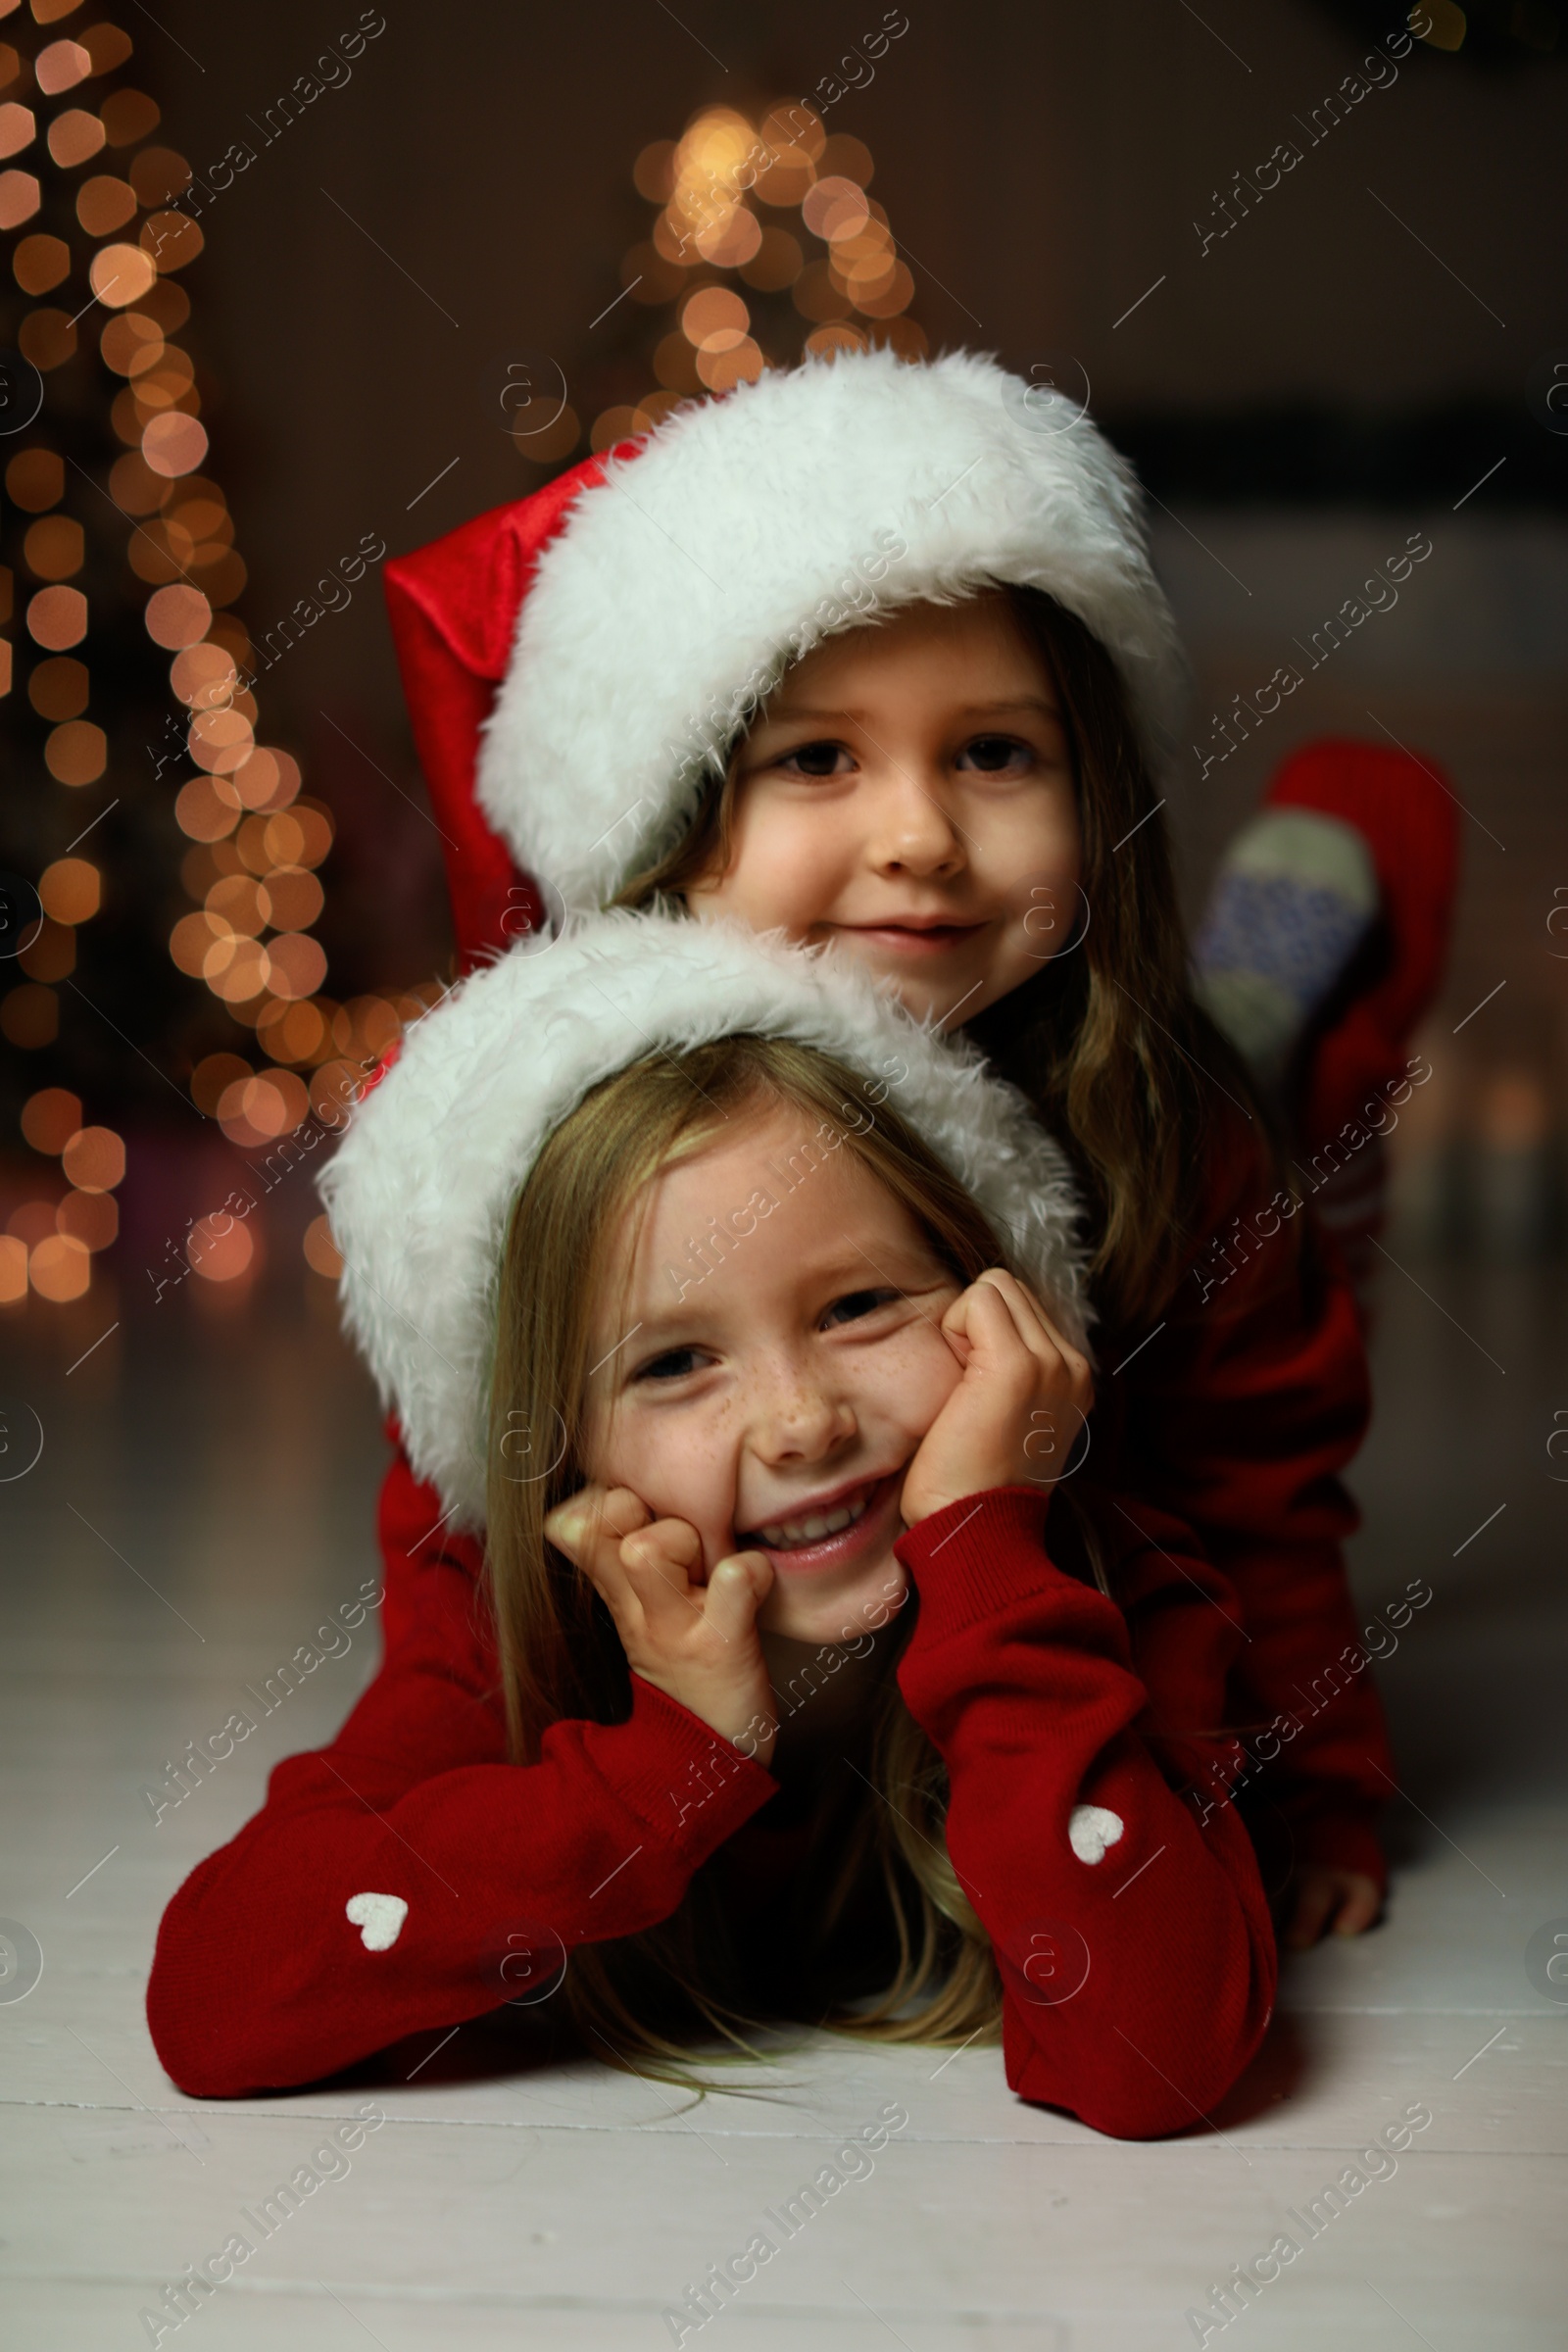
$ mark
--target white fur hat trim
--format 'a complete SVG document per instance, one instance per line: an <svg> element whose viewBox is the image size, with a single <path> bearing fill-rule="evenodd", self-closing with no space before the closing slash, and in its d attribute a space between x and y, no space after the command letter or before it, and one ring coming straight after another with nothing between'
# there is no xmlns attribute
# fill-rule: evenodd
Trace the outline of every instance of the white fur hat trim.
<svg viewBox="0 0 1568 2352"><path fill-rule="evenodd" d="M522 601L511 664L486 726L478 763L477 799L523 865L573 909L593 909L676 844L734 733L796 659L834 633L914 601L953 602L993 583L1033 585L1054 595L1098 636L1119 665L1151 760L1163 761L1179 710L1184 673L1172 616L1150 564L1139 490L1132 472L1071 401L969 353L910 366L878 349L770 373L723 398L676 410L630 459L610 462L605 482L581 492Z"/></svg>
<svg viewBox="0 0 1568 2352"><path fill-rule="evenodd" d="M794 1039L828 1053L889 1100L990 1215L1020 1275L1037 1287L1074 1342L1085 1340L1087 1284L1069 1163L1014 1089L992 1074L973 1046L920 1027L858 966L725 923L617 912L571 923L559 940L514 952L475 974L406 1035L399 1060L359 1105L319 1184L343 1261L344 1315L401 1427L413 1466L466 1526L484 1524L487 1411L501 1256L513 1204L548 1136L600 1081L647 1054L746 1032Z"/></svg>

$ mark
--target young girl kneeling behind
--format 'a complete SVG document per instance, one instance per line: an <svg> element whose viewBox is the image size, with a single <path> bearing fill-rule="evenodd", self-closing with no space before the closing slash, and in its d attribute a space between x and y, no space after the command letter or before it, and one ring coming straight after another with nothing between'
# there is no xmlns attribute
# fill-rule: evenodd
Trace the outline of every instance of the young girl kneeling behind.
<svg viewBox="0 0 1568 2352"><path fill-rule="evenodd" d="M193 1875L165 1917L148 2003L160 2054L185 2088L219 2094L318 2078L406 2034L554 1999L594 2053L641 2067L790 2019L895 2041L1001 2040L1011 2086L1121 2135L1178 2131L1219 2100L1260 2040L1274 1988L1273 1939L1250 1839L1222 1791L1224 1680L1238 1641L1227 1587L1180 1522L1098 1491L1080 1443L1090 1403L1071 1188L1060 1153L971 1052L918 1031L865 980L730 927L611 915L490 970L423 1024L357 1117L329 1182L350 1315L423 1474L461 1523L488 1519L487 1593L454 1552L411 1561L386 1600L387 1661L330 1752L279 1766L264 1812Z"/></svg>

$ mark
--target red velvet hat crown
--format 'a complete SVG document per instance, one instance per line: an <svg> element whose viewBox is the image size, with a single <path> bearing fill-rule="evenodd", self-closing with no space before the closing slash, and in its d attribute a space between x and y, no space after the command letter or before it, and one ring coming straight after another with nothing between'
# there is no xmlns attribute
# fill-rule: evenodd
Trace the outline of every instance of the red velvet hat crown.
<svg viewBox="0 0 1568 2352"><path fill-rule="evenodd" d="M517 613L545 544L560 530L579 490L603 480L603 459L594 456L521 500L484 512L458 529L384 565L384 585L393 638L416 749L441 835L460 963L467 971L541 925L544 898L479 808L474 790L481 732L512 656ZM635 456L632 443L617 454Z"/></svg>

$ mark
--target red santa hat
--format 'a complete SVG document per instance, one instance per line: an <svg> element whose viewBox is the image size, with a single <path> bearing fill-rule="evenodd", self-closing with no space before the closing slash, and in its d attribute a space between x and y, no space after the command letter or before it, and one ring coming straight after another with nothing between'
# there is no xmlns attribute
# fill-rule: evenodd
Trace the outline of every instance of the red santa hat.
<svg viewBox="0 0 1568 2352"><path fill-rule="evenodd" d="M474 974L405 1036L399 1057L358 1105L319 1185L344 1262L342 1294L346 1318L400 1427L414 1467L465 1526L484 1524L488 1403L501 1260L511 1209L548 1137L600 1081L641 1057L741 1033L787 1038L820 1049L862 1082L869 1105L889 1101L988 1214L1015 1271L1034 1286L1067 1337L1084 1346L1088 1288L1074 1182L1062 1149L1041 1129L1020 1093L992 1074L974 1047L917 1023L858 966L726 923L618 912L569 922L561 937L517 947Z"/></svg>
<svg viewBox="0 0 1568 2352"><path fill-rule="evenodd" d="M771 372L724 397L678 409L654 431L387 565L387 596L416 742L443 833L461 951L468 963L564 911L594 909L677 844L733 737L794 661L829 636L913 602L953 602L999 583L1046 590L1092 628L1117 663L1149 756L1162 764L1178 714L1184 676L1172 616L1150 564L1140 492L1131 472L1074 403L970 353L911 365L875 349Z"/></svg>

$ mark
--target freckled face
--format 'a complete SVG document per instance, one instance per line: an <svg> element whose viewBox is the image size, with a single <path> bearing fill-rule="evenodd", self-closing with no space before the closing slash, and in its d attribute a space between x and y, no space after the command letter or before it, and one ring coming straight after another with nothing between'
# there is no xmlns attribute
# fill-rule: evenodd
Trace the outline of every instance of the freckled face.
<svg viewBox="0 0 1568 2352"><path fill-rule="evenodd" d="M842 1140L835 1150L798 1111L779 1105L747 1116L743 1128L662 1172L630 1213L612 1250L591 1343L586 1474L597 1483L630 1487L656 1515L685 1519L701 1536L704 1576L736 1549L764 1549L777 1573L758 1621L763 1629L810 1642L844 1641L886 1619L905 1592L905 1573L893 1555L905 1469L961 1375L939 1322L962 1287L934 1253L915 1221Z"/></svg>
<svg viewBox="0 0 1568 2352"><path fill-rule="evenodd" d="M802 943L829 943L892 983L912 1013L965 1022L1021 984L1074 934L1082 840L1067 734L1054 680L999 591L948 608L920 605L828 640L790 670L739 754L730 863L686 891L695 915L739 917L758 931L781 927Z"/></svg>

